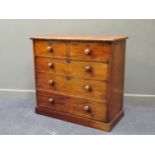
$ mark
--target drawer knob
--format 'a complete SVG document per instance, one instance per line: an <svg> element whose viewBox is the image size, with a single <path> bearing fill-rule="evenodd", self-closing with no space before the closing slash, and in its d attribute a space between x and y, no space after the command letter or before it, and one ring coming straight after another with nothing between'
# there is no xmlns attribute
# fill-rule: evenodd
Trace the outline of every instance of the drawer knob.
<svg viewBox="0 0 155 155"><path fill-rule="evenodd" d="M53 52L53 48L50 46L48 46L47 49L48 52Z"/></svg>
<svg viewBox="0 0 155 155"><path fill-rule="evenodd" d="M51 62L48 62L48 67L53 68L54 66L55 65Z"/></svg>
<svg viewBox="0 0 155 155"><path fill-rule="evenodd" d="M89 85L85 85L85 90L90 91L91 91L91 86Z"/></svg>
<svg viewBox="0 0 155 155"><path fill-rule="evenodd" d="M54 103L54 99L53 98L49 98L48 101L49 103L53 104Z"/></svg>
<svg viewBox="0 0 155 155"><path fill-rule="evenodd" d="M90 55L91 54L91 50L88 48L87 47L84 51L85 55Z"/></svg>
<svg viewBox="0 0 155 155"><path fill-rule="evenodd" d="M86 66L85 69L86 72L91 72L92 71L92 67L90 66Z"/></svg>
<svg viewBox="0 0 155 155"><path fill-rule="evenodd" d="M55 82L53 80L49 80L48 83L52 86L54 86Z"/></svg>
<svg viewBox="0 0 155 155"><path fill-rule="evenodd" d="M84 111L86 112L90 112L91 110L90 106L86 105L85 107L84 105Z"/></svg>

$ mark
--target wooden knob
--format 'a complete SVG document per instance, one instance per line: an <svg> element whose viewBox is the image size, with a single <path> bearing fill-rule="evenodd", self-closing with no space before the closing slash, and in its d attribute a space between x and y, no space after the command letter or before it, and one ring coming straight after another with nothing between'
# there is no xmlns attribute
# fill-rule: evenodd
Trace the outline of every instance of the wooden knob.
<svg viewBox="0 0 155 155"><path fill-rule="evenodd" d="M84 111L86 112L90 112L91 110L90 106L86 105L85 107L84 105Z"/></svg>
<svg viewBox="0 0 155 155"><path fill-rule="evenodd" d="M90 91L91 91L91 86L90 85L86 85L85 88L85 90Z"/></svg>
<svg viewBox="0 0 155 155"><path fill-rule="evenodd" d="M92 71L92 67L90 66L85 66L85 71L87 72L91 72Z"/></svg>
<svg viewBox="0 0 155 155"><path fill-rule="evenodd" d="M52 52L53 50L54 49L50 46L48 46L47 49L48 52Z"/></svg>
<svg viewBox="0 0 155 155"><path fill-rule="evenodd" d="M54 99L53 98L49 98L48 101L49 103L53 104L54 103Z"/></svg>
<svg viewBox="0 0 155 155"><path fill-rule="evenodd" d="M55 65L51 62L48 62L48 67L53 68L54 66Z"/></svg>
<svg viewBox="0 0 155 155"><path fill-rule="evenodd" d="M88 48L87 47L84 51L85 55L90 55L91 54L91 50Z"/></svg>
<svg viewBox="0 0 155 155"><path fill-rule="evenodd" d="M48 83L52 86L56 83L52 80L49 80Z"/></svg>

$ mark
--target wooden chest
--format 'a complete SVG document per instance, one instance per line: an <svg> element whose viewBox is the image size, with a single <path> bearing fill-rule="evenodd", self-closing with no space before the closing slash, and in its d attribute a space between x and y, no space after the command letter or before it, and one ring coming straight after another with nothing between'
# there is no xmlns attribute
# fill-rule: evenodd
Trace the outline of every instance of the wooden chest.
<svg viewBox="0 0 155 155"><path fill-rule="evenodd" d="M110 131L123 115L123 96L124 76L125 54L125 46L127 37L119 36L120 37L112 36L50 36L46 37L37 37L31 38L33 41L34 52L35 70L36 88L37 100L36 113L37 113L72 122L106 131Z"/></svg>

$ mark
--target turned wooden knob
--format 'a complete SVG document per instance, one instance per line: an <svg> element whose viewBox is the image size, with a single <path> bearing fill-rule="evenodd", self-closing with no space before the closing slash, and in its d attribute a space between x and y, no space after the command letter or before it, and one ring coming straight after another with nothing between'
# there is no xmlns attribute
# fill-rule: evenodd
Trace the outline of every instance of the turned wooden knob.
<svg viewBox="0 0 155 155"><path fill-rule="evenodd" d="M47 66L48 64L48 67L53 68L54 66L55 65L51 62L48 62Z"/></svg>
<svg viewBox="0 0 155 155"><path fill-rule="evenodd" d="M87 47L84 51L85 55L90 55L91 54L91 50L88 48Z"/></svg>
<svg viewBox="0 0 155 155"><path fill-rule="evenodd" d="M87 72L91 72L92 71L92 67L90 66L85 66L85 71Z"/></svg>
<svg viewBox="0 0 155 155"><path fill-rule="evenodd" d="M86 85L85 88L85 90L90 91L91 91L91 86L90 85Z"/></svg>
<svg viewBox="0 0 155 155"><path fill-rule="evenodd" d="M84 105L84 111L86 112L90 112L91 110L90 106L86 105L85 107Z"/></svg>
<svg viewBox="0 0 155 155"><path fill-rule="evenodd" d="M48 52L53 52L53 48L50 46L48 46L47 49Z"/></svg>
<svg viewBox="0 0 155 155"><path fill-rule="evenodd" d="M56 83L52 80L49 80L48 83L52 86Z"/></svg>
<svg viewBox="0 0 155 155"><path fill-rule="evenodd" d="M49 103L53 104L54 103L54 99L53 98L49 98L48 101Z"/></svg>

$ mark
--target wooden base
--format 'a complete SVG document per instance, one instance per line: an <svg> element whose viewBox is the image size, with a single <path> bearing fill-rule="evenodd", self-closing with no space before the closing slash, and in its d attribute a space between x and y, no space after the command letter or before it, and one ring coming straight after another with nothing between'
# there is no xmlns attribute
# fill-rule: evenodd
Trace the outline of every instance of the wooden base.
<svg viewBox="0 0 155 155"><path fill-rule="evenodd" d="M124 116L124 112L123 110L121 111L120 112L111 122L107 123L100 122L98 121L92 120L85 118L73 115L60 112L49 109L44 108L40 107L36 107L35 110L36 113L52 117L63 120L74 123L86 126L91 127L105 131L111 131L112 129L120 119Z"/></svg>

